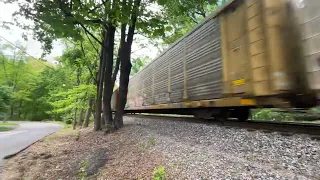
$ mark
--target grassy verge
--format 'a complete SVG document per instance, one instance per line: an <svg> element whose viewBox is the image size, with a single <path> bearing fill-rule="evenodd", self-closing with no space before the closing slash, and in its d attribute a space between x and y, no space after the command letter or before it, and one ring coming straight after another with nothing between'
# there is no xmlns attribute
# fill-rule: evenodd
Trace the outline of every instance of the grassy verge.
<svg viewBox="0 0 320 180"><path fill-rule="evenodd" d="M65 122L61 121L57 121L45 120L47 121L43 121L41 122L52 123L59 124L63 126L63 129L72 129L72 124L66 124Z"/></svg>
<svg viewBox="0 0 320 180"><path fill-rule="evenodd" d="M73 131L72 126L72 124L66 124L65 122L61 121L55 121L45 120L47 121L43 121L41 122L52 123L58 124L63 126L63 128L59 131L51 135L44 138L45 143L46 142L50 142L50 140L56 137L63 136L66 134L71 134L75 136L77 135L77 131Z"/></svg>
<svg viewBox="0 0 320 180"><path fill-rule="evenodd" d="M7 131L11 130L18 126L18 124L14 123L9 123L7 122L3 123L5 122L0 122L0 132Z"/></svg>

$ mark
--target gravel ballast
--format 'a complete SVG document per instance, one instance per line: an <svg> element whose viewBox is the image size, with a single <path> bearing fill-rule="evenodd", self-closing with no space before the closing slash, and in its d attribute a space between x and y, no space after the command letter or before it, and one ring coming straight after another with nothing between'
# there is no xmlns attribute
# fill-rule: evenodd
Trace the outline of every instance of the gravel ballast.
<svg viewBox="0 0 320 180"><path fill-rule="evenodd" d="M79 175L83 162L87 162L86 173L89 179L109 180L128 179L142 179L146 180L153 179L153 171L161 165L165 168L168 180L185 179L195 180L208 179L264 179L295 179L300 180L309 179L316 180L320 179L320 141L311 139L308 135L300 135L284 136L277 132L269 133L258 131L249 131L245 129L229 127L208 123L198 123L162 117L157 118L145 116L125 116L124 121L125 126L117 131L105 134L104 132L95 132L90 128L74 131L70 129L51 136L36 143L18 155L6 161L1 178L5 180L26 179L68 179L82 179Z"/></svg>
<svg viewBox="0 0 320 180"><path fill-rule="evenodd" d="M300 135L284 136L276 132L270 133L266 133L259 131L250 131L243 129L174 120L157 119L145 117L135 117L129 116L125 118L125 123L135 130L132 135L144 142L154 145L148 151L158 151L162 152L165 158L168 173L174 179L300 179L320 179L320 141L310 139L308 135Z"/></svg>

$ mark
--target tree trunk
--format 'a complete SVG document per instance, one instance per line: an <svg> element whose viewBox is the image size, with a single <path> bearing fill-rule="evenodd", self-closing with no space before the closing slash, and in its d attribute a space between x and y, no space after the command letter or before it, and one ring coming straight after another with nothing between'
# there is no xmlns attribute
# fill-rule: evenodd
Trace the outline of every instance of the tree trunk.
<svg viewBox="0 0 320 180"><path fill-rule="evenodd" d="M133 39L135 28L136 23L138 15L138 10L140 6L141 0L135 0L132 11L131 19L131 23L130 23L127 36L127 40L125 43L121 44L120 51L121 49L120 57L120 61L121 65L120 70L120 83L118 100L114 122L115 122L115 129L121 128L123 125L123 119L124 109L127 101L127 97L129 80L130 73L132 65L131 64L131 50Z"/></svg>
<svg viewBox="0 0 320 180"><path fill-rule="evenodd" d="M115 32L116 28L110 23L108 25L107 37L106 50L106 67L104 81L104 87L103 106L103 111L104 123L107 124L111 125L113 121L112 118L111 103L111 99L113 90L112 81L113 59L114 51L114 40Z"/></svg>
<svg viewBox="0 0 320 180"><path fill-rule="evenodd" d="M83 123L83 108L80 108L79 117L78 116L78 121L77 125L81 128Z"/></svg>
<svg viewBox="0 0 320 180"><path fill-rule="evenodd" d="M103 33L104 39L102 43L103 43L101 47L100 62L100 63L97 80L97 91L96 108L94 126L94 130L97 131L101 130L101 121L102 103L102 99L103 85L104 79L105 63L104 58L105 60L105 50L104 45L107 37L104 31Z"/></svg>
<svg viewBox="0 0 320 180"><path fill-rule="evenodd" d="M24 120L28 119L27 118L28 111L27 110L24 114Z"/></svg>
<svg viewBox="0 0 320 180"><path fill-rule="evenodd" d="M94 121L96 118L96 111L95 113L96 109L96 103L94 103L96 100L94 98L93 103L91 109L92 107L91 112L91 114L93 115Z"/></svg>
<svg viewBox="0 0 320 180"><path fill-rule="evenodd" d="M122 49L121 58L120 57L121 62L120 73L120 81L119 94L117 104L115 117L114 121L115 125L114 124L115 129L118 129L122 127L123 125L123 118L124 110L127 99L128 86L130 73L131 68L130 55L131 51L128 51L128 48L126 43Z"/></svg>
<svg viewBox="0 0 320 180"><path fill-rule="evenodd" d="M11 106L11 110L10 114L11 118L13 118L14 108L12 104Z"/></svg>
<svg viewBox="0 0 320 180"><path fill-rule="evenodd" d="M77 108L76 108L74 113L73 124L73 130L77 129L76 128L77 122Z"/></svg>
<svg viewBox="0 0 320 180"><path fill-rule="evenodd" d="M86 113L84 122L82 127L84 128L88 127L90 119L91 113L93 102L93 98L90 98L89 100L88 107Z"/></svg>
<svg viewBox="0 0 320 180"><path fill-rule="evenodd" d="M18 112L18 116L20 120L21 119L22 107L22 100L20 100Z"/></svg>

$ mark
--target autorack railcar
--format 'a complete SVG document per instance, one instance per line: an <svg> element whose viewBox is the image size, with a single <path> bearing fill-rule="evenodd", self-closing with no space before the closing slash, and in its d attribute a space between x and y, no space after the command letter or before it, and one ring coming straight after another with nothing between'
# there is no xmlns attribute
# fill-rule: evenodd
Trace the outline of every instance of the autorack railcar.
<svg viewBox="0 0 320 180"><path fill-rule="evenodd" d="M316 93L320 90L320 61L320 2L312 0L232 0L224 6L214 12L201 23L186 35L180 39L144 68L130 79L126 113L165 113L190 114L201 117L208 117L225 118L229 115L240 120L247 120L250 108L263 107L311 107L316 105L317 101Z"/></svg>

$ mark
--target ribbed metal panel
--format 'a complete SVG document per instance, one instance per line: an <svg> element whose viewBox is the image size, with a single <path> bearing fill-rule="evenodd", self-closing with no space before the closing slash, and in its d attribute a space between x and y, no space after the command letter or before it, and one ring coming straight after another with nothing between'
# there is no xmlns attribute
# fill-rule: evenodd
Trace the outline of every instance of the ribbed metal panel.
<svg viewBox="0 0 320 180"><path fill-rule="evenodd" d="M169 60L168 53L167 53L155 60L154 67L154 83L153 87L154 93L154 103L156 104L160 104L168 102L166 97L168 93L168 77L169 79L168 72L169 65L168 62Z"/></svg>
<svg viewBox="0 0 320 180"><path fill-rule="evenodd" d="M212 99L221 97L222 89L222 65L221 61L220 40L219 22L216 19L212 19L205 24L195 32L191 34L186 43L187 53L187 94L189 100L193 100Z"/></svg>
<svg viewBox="0 0 320 180"><path fill-rule="evenodd" d="M154 83L157 84L157 83L165 80L168 81L168 65L164 65L162 66L161 66L156 69L155 68L154 77Z"/></svg>
<svg viewBox="0 0 320 180"><path fill-rule="evenodd" d="M222 89L222 71L220 45L220 32L218 18L212 18L207 19L191 32L182 38L166 51L163 53L140 72L131 79L129 85L129 93L130 101L136 101L135 106L139 106L140 98L144 100L142 105L158 104L162 104L187 101L192 100L212 99L221 97ZM187 91L187 99L184 99L184 93L185 87ZM187 72L184 72L185 68L185 62L186 64ZM186 77L187 79L186 87L184 81Z"/></svg>
<svg viewBox="0 0 320 180"><path fill-rule="evenodd" d="M301 24L303 40L305 52L305 57L307 68L309 84L311 88L315 90L320 91L320 0L305 0L303 1L293 1L296 5L299 13L300 23Z"/></svg>

